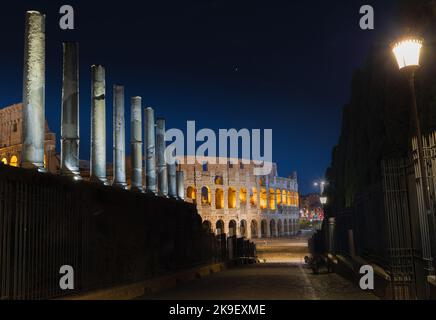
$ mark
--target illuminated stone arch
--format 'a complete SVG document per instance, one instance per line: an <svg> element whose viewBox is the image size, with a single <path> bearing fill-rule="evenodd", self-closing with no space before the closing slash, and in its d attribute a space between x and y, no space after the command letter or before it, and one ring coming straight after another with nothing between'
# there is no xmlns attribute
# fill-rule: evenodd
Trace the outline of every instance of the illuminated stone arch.
<svg viewBox="0 0 436 320"><path fill-rule="evenodd" d="M203 221L202 225L204 230L207 232L210 232L208 233L212 232L212 225L210 221L208 220L204 220L206 221Z"/></svg>
<svg viewBox="0 0 436 320"><path fill-rule="evenodd" d="M274 210L276 209L275 198L275 193L274 189L270 188L269 193L269 209Z"/></svg>
<svg viewBox="0 0 436 320"><path fill-rule="evenodd" d="M234 188L230 187L229 189L228 187L228 207L229 209L236 208L236 190Z"/></svg>
<svg viewBox="0 0 436 320"><path fill-rule="evenodd" d="M282 203L282 193L280 189L277 189L276 192L277 205L281 205Z"/></svg>
<svg viewBox="0 0 436 320"><path fill-rule="evenodd" d="M265 188L261 188L260 193L260 208L262 209L266 209L267 207L267 193Z"/></svg>
<svg viewBox="0 0 436 320"><path fill-rule="evenodd" d="M266 221L265 219L261 221L261 236L262 238L266 238L268 235L268 226L269 228L267 220Z"/></svg>
<svg viewBox="0 0 436 320"><path fill-rule="evenodd" d="M277 235L278 237L282 237L283 235L283 225L282 220L278 220L277 225Z"/></svg>
<svg viewBox="0 0 436 320"><path fill-rule="evenodd" d="M293 219L291 220L290 221L290 225L292 226L292 230L290 230L294 233L295 233L297 226L297 220Z"/></svg>
<svg viewBox="0 0 436 320"><path fill-rule="evenodd" d="M196 188L191 186L188 186L187 190L186 195L188 201L190 200L191 202L195 204L196 202Z"/></svg>
<svg viewBox="0 0 436 320"><path fill-rule="evenodd" d="M277 235L276 223L274 219L271 219L270 222L270 236L272 237L276 237Z"/></svg>
<svg viewBox="0 0 436 320"><path fill-rule="evenodd" d="M10 166L14 167L18 167L18 159L16 155L13 155L10 160L9 163Z"/></svg>
<svg viewBox="0 0 436 320"><path fill-rule="evenodd" d="M288 221L289 220L285 219L283 225L284 235L288 235L289 233L289 228Z"/></svg>
<svg viewBox="0 0 436 320"><path fill-rule="evenodd" d="M209 187L205 186L203 186L201 190L201 201L202 205L209 206L211 205L211 191Z"/></svg>
<svg viewBox="0 0 436 320"><path fill-rule="evenodd" d="M290 206L292 205L291 193L289 190L287 193L287 205Z"/></svg>
<svg viewBox="0 0 436 320"><path fill-rule="evenodd" d="M240 206L246 206L247 200L247 192L246 188L241 188L240 191L239 196Z"/></svg>
<svg viewBox="0 0 436 320"><path fill-rule="evenodd" d="M283 189L282 192L282 201L281 201L284 206L288 206L288 204L287 191Z"/></svg>
<svg viewBox="0 0 436 320"><path fill-rule="evenodd" d="M217 185L223 185L223 177L218 175L216 177L215 175L214 183Z"/></svg>
<svg viewBox="0 0 436 320"><path fill-rule="evenodd" d="M259 234L258 229L258 222L256 220L252 220L251 223L251 238L258 238Z"/></svg>
<svg viewBox="0 0 436 320"><path fill-rule="evenodd" d="M222 189L221 188L217 188L215 192L215 199L216 209L223 209L224 207L224 194Z"/></svg>
<svg viewBox="0 0 436 320"><path fill-rule="evenodd" d="M229 233L229 237L232 237L237 235L237 222L234 220L230 220L229 223L229 230L228 228L229 232L227 233Z"/></svg>
<svg viewBox="0 0 436 320"><path fill-rule="evenodd" d="M217 235L220 235L225 233L225 225L223 220L218 220L216 223L216 231Z"/></svg>
<svg viewBox="0 0 436 320"><path fill-rule="evenodd" d="M251 190L250 201L250 205L254 207L257 206L257 188L253 187Z"/></svg>
<svg viewBox="0 0 436 320"><path fill-rule="evenodd" d="M247 221L245 220L241 220L240 223L240 236L243 237L247 237Z"/></svg>
<svg viewBox="0 0 436 320"><path fill-rule="evenodd" d="M1 161L4 165L8 165L8 161L6 157L5 157L4 158L3 157Z"/></svg>

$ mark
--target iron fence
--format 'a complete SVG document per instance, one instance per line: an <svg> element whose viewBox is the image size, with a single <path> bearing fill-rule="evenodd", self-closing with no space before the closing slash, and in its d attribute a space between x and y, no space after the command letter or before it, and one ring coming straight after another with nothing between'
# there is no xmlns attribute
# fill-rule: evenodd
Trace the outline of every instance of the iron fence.
<svg viewBox="0 0 436 320"><path fill-rule="evenodd" d="M0 299L44 299L116 285L135 282L154 277L176 270L202 264L219 262L228 259L226 240L205 232L202 227L201 220L194 205L181 201L128 191L36 172L0 165ZM71 265L74 270L75 290L63 291L59 287L60 267L64 265ZM250 254L246 248L241 251L236 250L236 256Z"/></svg>

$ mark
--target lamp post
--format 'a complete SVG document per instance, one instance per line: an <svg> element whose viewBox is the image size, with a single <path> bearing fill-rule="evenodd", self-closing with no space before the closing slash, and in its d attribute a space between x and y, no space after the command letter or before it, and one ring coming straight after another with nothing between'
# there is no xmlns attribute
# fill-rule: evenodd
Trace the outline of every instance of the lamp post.
<svg viewBox="0 0 436 320"><path fill-rule="evenodd" d="M434 222L429 195L429 191L427 177L427 172L425 164L421 130L417 106L415 90L415 73L420 65L420 55L423 44L423 39L418 37L411 36L407 36L392 45L392 49L398 64L400 70L405 73L408 79L411 97L412 114L415 124L417 140L418 163L421 175L423 199L424 200L425 216L421 219L428 222L428 228L425 237L428 239L423 239L423 252L427 251L430 256L424 257L428 259L428 264L427 268L430 275L434 272L432 257L435 257L434 229L435 230Z"/></svg>

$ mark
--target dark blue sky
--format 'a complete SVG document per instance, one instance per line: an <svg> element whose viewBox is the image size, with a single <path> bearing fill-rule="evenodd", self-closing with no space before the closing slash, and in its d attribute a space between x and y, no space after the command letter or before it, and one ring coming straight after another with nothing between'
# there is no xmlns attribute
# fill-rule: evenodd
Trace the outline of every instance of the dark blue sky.
<svg viewBox="0 0 436 320"><path fill-rule="evenodd" d="M338 140L341 120L341 108L348 101L350 80L354 69L363 64L369 48L375 41L389 43L394 13L394 0L372 1L343 0L321 1L135 1L36 1L2 2L0 29L2 44L0 52L0 107L22 101L22 74L24 15L26 10L34 9L46 13L47 63L46 114L51 128L60 139L61 55L61 42L66 39L80 42L81 159L89 159L90 111L90 65L105 64L107 75L108 159L111 160L112 131L112 84L121 83L126 87L126 118L129 119L129 96L142 95L144 105L154 106L157 115L167 118L167 128L185 128L187 120L195 120L198 128L248 128L273 129L273 159L278 163L279 175L288 176L294 169L298 172L301 192L306 193L314 191L313 181L323 176L330 162L332 148ZM76 31L61 31L58 25L60 7L63 3L74 6L76 17ZM359 7L366 4L374 5L376 22L374 31L362 31L359 27ZM131 138L127 129L127 142Z"/></svg>

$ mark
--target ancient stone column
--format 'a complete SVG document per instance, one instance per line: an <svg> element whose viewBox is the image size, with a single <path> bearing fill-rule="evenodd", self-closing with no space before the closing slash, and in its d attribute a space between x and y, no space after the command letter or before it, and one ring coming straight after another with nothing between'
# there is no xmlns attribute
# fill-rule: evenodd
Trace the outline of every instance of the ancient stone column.
<svg viewBox="0 0 436 320"><path fill-rule="evenodd" d="M180 200L184 200L184 188L185 190L184 181L184 171L180 170L179 169L176 173L177 194L177 196Z"/></svg>
<svg viewBox="0 0 436 320"><path fill-rule="evenodd" d="M156 176L156 167L155 144L155 134L154 111L151 107L147 107L144 112L145 133L144 131L146 166L146 191L148 192L157 193Z"/></svg>
<svg viewBox="0 0 436 320"><path fill-rule="evenodd" d="M168 187L168 194L170 197L177 198L177 165L176 151L177 150L168 148L168 150L165 150L165 159L167 166L167 171L168 177L167 175Z"/></svg>
<svg viewBox="0 0 436 320"><path fill-rule="evenodd" d="M132 97L131 100L131 165L132 169L131 176L131 190L136 191L143 191L142 170L142 118L141 114L142 102L142 97Z"/></svg>
<svg viewBox="0 0 436 320"><path fill-rule="evenodd" d="M159 117L156 121L156 155L157 167L158 189L158 196L168 196L168 183L167 168L165 156L165 150L166 146L165 141L165 119Z"/></svg>
<svg viewBox="0 0 436 320"><path fill-rule="evenodd" d="M78 47L78 43L74 42L63 42L63 74L62 97L61 122L61 158L60 171L61 175L70 176L80 180L79 163L79 63L78 58L79 54Z"/></svg>
<svg viewBox="0 0 436 320"><path fill-rule="evenodd" d="M91 92L91 97L92 101L91 106L91 152L90 171L91 181L107 184L106 169L106 133L105 88L105 70L103 66L99 65L93 65L91 79L92 83Z"/></svg>
<svg viewBox="0 0 436 320"><path fill-rule="evenodd" d="M22 136L22 157L21 166L25 168L35 168L41 171L45 171L44 166L45 115L45 16L39 12L35 11L27 11L25 19L24 67L23 78L23 107L22 111L23 115Z"/></svg>
<svg viewBox="0 0 436 320"><path fill-rule="evenodd" d="M171 197L176 198L177 196L177 190L176 165L174 161L173 163L169 163L167 164L168 182L168 195Z"/></svg>
<svg viewBox="0 0 436 320"><path fill-rule="evenodd" d="M114 85L113 88L113 186L120 187L125 189L127 186L126 180L125 157L125 118L124 95L124 86L120 85Z"/></svg>

